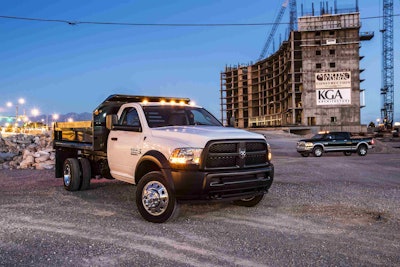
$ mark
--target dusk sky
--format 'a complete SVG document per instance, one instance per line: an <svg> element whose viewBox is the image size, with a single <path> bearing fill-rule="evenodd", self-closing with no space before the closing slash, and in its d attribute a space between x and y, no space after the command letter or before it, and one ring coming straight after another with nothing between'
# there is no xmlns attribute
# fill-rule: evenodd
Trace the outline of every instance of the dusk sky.
<svg viewBox="0 0 400 267"><path fill-rule="evenodd" d="M169 26L144 26L92 24L73 24L0 18L1 43L0 48L0 116L15 115L15 107L7 107L6 103L10 101L15 104L22 96L27 102L19 109L25 109L28 116L33 108L39 109L40 114L64 114L70 112L92 112L97 105L111 94L154 95L188 97L220 117L220 73L228 65L246 64L257 61L272 25L240 26L191 26L187 27ZM215 0L177 0L171 1L145 0L90 0L84 1L68 0L1 0L0 15L77 22L99 22L165 24L223 24L272 23L284 0L261 1ZM360 54L365 57L359 65L365 70L360 76L365 80L360 87L365 89L366 107L362 109L361 123L367 124L379 118L382 100L380 95L381 81L381 36L382 18L375 18L382 15L382 0L359 0L362 31L375 31L375 37L370 41L362 42ZM400 121L400 29L400 1L395 0L394 12L395 38L394 42L395 58L395 121ZM305 11L310 11L312 2L319 8L319 0L297 0L299 17L302 3ZM282 24L275 37L277 48L280 37L285 40L287 24ZM355 6L356 1L337 0L339 9ZM289 7L281 22L289 22Z"/></svg>

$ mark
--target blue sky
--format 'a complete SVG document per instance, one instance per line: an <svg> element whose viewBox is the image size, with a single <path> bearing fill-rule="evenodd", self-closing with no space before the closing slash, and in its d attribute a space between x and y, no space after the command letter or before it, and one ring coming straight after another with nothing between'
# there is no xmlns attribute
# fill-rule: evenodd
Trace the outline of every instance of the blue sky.
<svg viewBox="0 0 400 267"><path fill-rule="evenodd" d="M43 114L78 112L90 112L110 94L160 95L188 97L220 117L220 73L226 65L246 64L257 59L272 26L208 27L178 27L124 26L56 23L6 19L0 18L0 64L0 115L13 115L16 109L5 107L8 101L16 103L21 96L27 100L23 107L29 114L31 109L36 108ZM0 15L9 16L80 21L143 23L249 23L272 22L284 0L263 1L213 0L176 0L172 1L146 0L88 0L84 1L70 0L1 0ZM360 54L365 56L360 65L366 70L360 76L366 80L360 86L366 90L366 107L362 109L362 123L368 123L380 117L381 99L380 95L381 81L381 35L378 30L382 27L381 19L364 19L361 31L375 31L375 38L368 42L363 42ZM400 33L398 28L400 17L394 17L395 33L395 121L400 121L400 79L399 54ZM359 0L361 18L382 15L382 0ZM320 1L298 0L298 16L302 15L299 6L304 5L304 10L309 10L313 1L318 8ZM277 47L280 33L284 39L287 26L281 25L275 37ZM337 0L339 7L348 7L354 5L355 1ZM395 14L400 14L400 1L395 1ZM281 22L289 22L288 8Z"/></svg>

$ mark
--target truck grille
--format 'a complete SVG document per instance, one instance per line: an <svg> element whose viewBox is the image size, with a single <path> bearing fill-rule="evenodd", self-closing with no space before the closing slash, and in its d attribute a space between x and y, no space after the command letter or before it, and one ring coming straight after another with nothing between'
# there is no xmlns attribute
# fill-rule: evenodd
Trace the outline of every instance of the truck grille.
<svg viewBox="0 0 400 267"><path fill-rule="evenodd" d="M256 140L238 140L234 141L213 141L207 144L204 156L204 169L238 169L265 166L267 165L267 161L268 147L266 141Z"/></svg>

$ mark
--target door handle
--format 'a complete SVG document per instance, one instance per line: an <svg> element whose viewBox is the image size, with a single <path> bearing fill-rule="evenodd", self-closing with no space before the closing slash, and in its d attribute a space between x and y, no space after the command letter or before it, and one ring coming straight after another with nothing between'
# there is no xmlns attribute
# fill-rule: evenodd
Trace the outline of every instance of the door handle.
<svg viewBox="0 0 400 267"><path fill-rule="evenodd" d="M113 141L117 141L119 139L116 137L112 137L111 140Z"/></svg>

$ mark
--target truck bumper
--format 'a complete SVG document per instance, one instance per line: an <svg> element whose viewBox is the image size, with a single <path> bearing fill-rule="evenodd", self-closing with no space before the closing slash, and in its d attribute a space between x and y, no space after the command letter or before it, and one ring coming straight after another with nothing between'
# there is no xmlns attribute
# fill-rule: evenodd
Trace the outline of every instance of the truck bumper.
<svg viewBox="0 0 400 267"><path fill-rule="evenodd" d="M204 171L176 170L171 170L171 175L174 185L176 197L179 201L191 201L214 200L218 201L225 200L232 200L245 198L263 194L267 192L273 182L274 172L274 167L271 163L268 167L259 168L255 169L226 171L218 171L208 172Z"/></svg>

